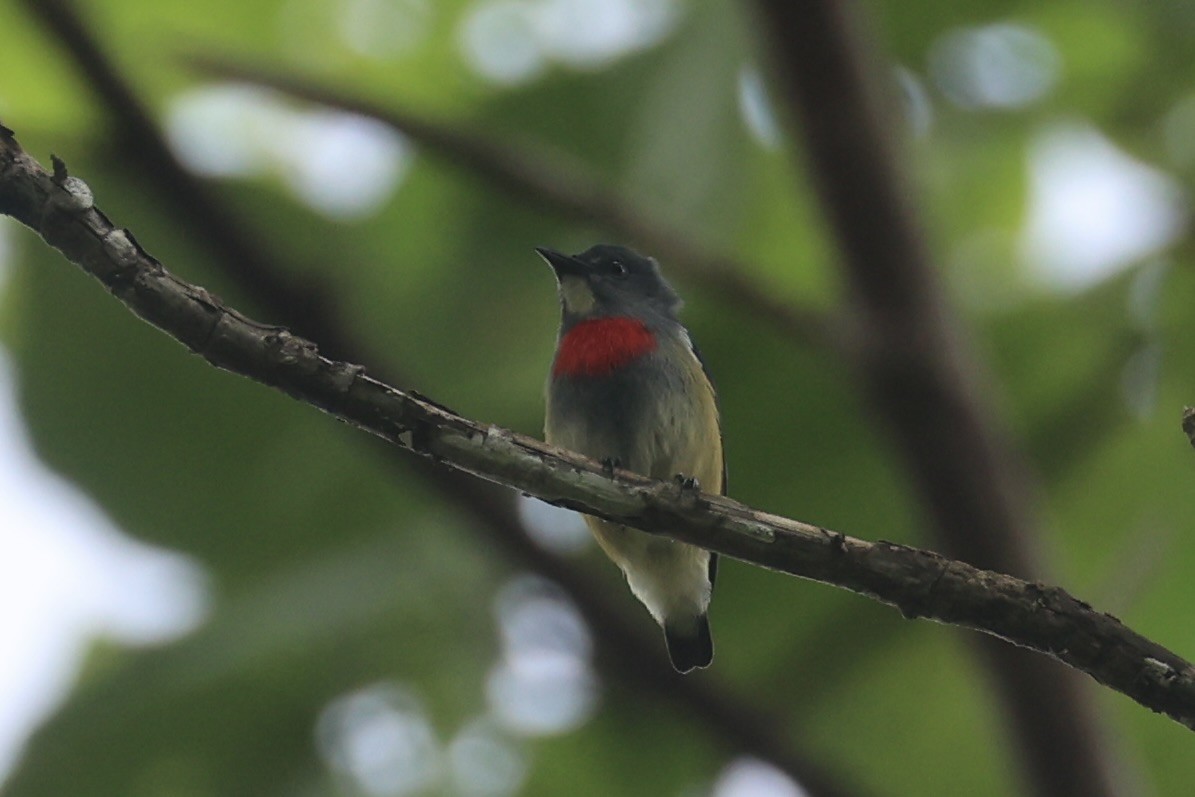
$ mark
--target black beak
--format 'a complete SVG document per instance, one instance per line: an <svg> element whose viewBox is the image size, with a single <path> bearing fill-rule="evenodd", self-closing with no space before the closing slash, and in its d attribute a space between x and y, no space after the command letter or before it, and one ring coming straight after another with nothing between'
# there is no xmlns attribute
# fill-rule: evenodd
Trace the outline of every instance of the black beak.
<svg viewBox="0 0 1195 797"><path fill-rule="evenodd" d="M553 269L559 279L565 276L572 276L585 277L591 272L588 266L574 257L545 247L536 247L537 252Z"/></svg>

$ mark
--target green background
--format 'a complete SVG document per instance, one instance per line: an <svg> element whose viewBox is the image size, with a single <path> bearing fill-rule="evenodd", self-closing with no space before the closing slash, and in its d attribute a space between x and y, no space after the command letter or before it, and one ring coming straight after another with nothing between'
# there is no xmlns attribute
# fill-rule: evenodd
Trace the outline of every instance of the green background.
<svg viewBox="0 0 1195 797"><path fill-rule="evenodd" d="M621 683L597 678L593 708L577 726L540 734L505 725L492 713L486 685L504 650L495 601L521 573L459 509L444 504L357 433L281 395L210 367L134 317L32 235L14 230L15 264L0 313L26 419L41 457L92 497L131 536L192 555L210 576L211 615L198 631L160 649L95 648L74 693L33 739L4 790L7 795L354 795L361 785L321 753L317 732L331 702L363 689L421 713L432 733L421 750L439 762L418 794L502 794L453 781L444 751L473 727L526 770L516 793L531 795L703 795L734 754L692 718ZM1194 454L1178 427L1180 407L1195 402L1195 257L1186 238L1104 280L1072 290L1054 290L1022 262L1016 240L1027 214L1029 149L1039 135L1059 124L1090 125L1128 153L1190 187L1195 160L1176 157L1177 105L1194 97L1195 4L1158 2L867 2L875 44L918 81L932 109L927 127L904 144L938 263L993 377L993 400L1037 474L1041 539L1054 581L1182 655L1195 656ZM412 43L382 56L355 51L335 25L352 3L244 0L84 3L84 17L160 121L184 92L212 84L180 63L183 52L236 54L317 74L360 95L458 121L487 135L556 146L699 246L736 255L762 287L794 303L831 309L840 298L833 251L795 146L764 147L744 125L737 98L743 70L761 67L748 6L705 1L671 4L674 22L659 42L594 65L548 60L542 72L513 86L480 77L462 53L460 29L482 3L374 3L419 24ZM218 195L298 278L320 285L360 337L414 388L471 417L538 436L558 312L551 275L532 252L537 244L573 251L617 235L511 198L457 165L412 146L409 165L393 193L368 214L340 220L316 213L289 190L277 165L261 176L213 181ZM725 562L712 615L719 655L706 677L787 718L810 754L878 795L1015 794L1019 781L993 696L960 631L902 620L896 612L827 587ZM860 537L932 546L906 478L839 358L791 340L716 294L678 277L688 323L720 385L733 498ZM90 184L102 209L172 270L255 317L271 320L226 279L113 148L112 122L41 27L12 2L0 5L0 118L43 163L53 151ZM1052 44L1061 65L1053 90L1021 108L960 108L927 76L931 49L952 28L1001 22L1027 26ZM1101 689L1097 709L1136 794L1185 794L1195 777L1191 732ZM653 630L611 566L590 546L574 563L596 576L631 623Z"/></svg>

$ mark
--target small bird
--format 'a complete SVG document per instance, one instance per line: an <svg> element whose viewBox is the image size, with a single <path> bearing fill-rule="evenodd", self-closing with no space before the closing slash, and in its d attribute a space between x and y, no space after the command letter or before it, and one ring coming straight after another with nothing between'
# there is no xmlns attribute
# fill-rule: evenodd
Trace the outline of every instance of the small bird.
<svg viewBox="0 0 1195 797"><path fill-rule="evenodd" d="M557 277L562 316L556 351L546 389L545 438L550 443L652 478L695 481L706 491L725 494L725 465L715 390L700 355L677 316L682 301L662 275L656 261L621 246L597 245L575 256L537 247ZM585 520L603 551L624 572L631 590L663 628L672 665L681 673L711 664L713 648L707 613L717 569L716 553L586 515Z"/></svg>

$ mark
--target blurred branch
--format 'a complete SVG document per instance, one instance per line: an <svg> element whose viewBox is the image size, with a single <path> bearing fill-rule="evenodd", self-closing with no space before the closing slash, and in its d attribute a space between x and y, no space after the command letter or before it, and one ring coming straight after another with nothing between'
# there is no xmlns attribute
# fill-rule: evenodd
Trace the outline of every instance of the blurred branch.
<svg viewBox="0 0 1195 797"><path fill-rule="evenodd" d="M526 532L509 492L386 446L389 462L423 479L448 505L466 512L486 541L496 546L514 564L534 570L563 587L598 640L597 657L602 671L650 697L666 699L700 723L731 752L747 754L768 761L795 779L814 797L863 797L864 793L805 753L795 742L791 724L740 699L729 686L713 677L676 678L656 637L644 634L590 577L537 545ZM364 341L354 336L326 290L295 288L295 279L269 249L261 247L253 233L172 155L150 115L79 18L69 0L22 0L26 8L60 41L113 122L129 163L138 168L147 186L178 221L179 232L190 237L222 275L285 326L319 340L327 353L380 367L383 360L373 355ZM390 380L403 382L390 366L386 367Z"/></svg>
<svg viewBox="0 0 1195 797"><path fill-rule="evenodd" d="M724 301L770 323L795 342L842 352L848 348L847 329L833 318L812 308L796 307L747 277L752 271L746 264L710 253L684 235L668 228L597 180L581 163L555 150L507 142L387 104L382 105L284 70L195 54L186 60L202 74L264 86L300 99L375 119L397 130L430 153L509 194L567 218L601 226L668 263L669 270L693 281Z"/></svg>
<svg viewBox="0 0 1195 797"><path fill-rule="evenodd" d="M1182 427L1193 447L1195 447L1195 407L1185 407L1182 416Z"/></svg>
<svg viewBox="0 0 1195 797"><path fill-rule="evenodd" d="M857 33L859 5L851 0L756 0L763 34L770 49L782 99L801 124L806 144L797 155L804 156L843 255L841 262L850 290L857 327L856 369L876 414L889 432L933 522L940 546L953 556L982 567L1035 580L1043 570L1033 544L1032 485L987 400L981 366L968 345L934 269L891 133L900 126L888 118L876 67ZM1043 797L1113 795L1115 778L1088 695L1069 673L1000 645L985 643L981 647L1009 713L1018 746L1036 792Z"/></svg>
<svg viewBox="0 0 1195 797"><path fill-rule="evenodd" d="M99 280L134 313L172 336L216 366L276 388L407 451L555 504L726 554L757 565L837 586L897 607L906 617L922 617L979 630L1056 658L1146 706L1195 730L1195 666L1059 589L980 569L927 551L884 542L872 543L753 509L724 497L709 495L622 471L610 476L600 463L501 428L475 423L413 393L403 392L368 376L361 366L321 357L315 344L276 326L258 323L227 307L205 290L173 276L94 206L89 188L56 161L53 177L22 151L10 132L0 126L0 211L35 230L45 241Z"/></svg>
<svg viewBox="0 0 1195 797"><path fill-rule="evenodd" d="M240 286L257 307L279 305L294 308L287 323L300 333L319 339L330 353L340 356L364 351L363 341L349 339L348 328L340 322L321 285L302 285L275 261L251 233L237 223L233 214L219 202L211 190L188 173L169 150L150 115L81 22L69 0L19 0L30 14L47 27L65 48L114 123L119 142L164 207L189 222L178 229L202 250L214 250L213 265Z"/></svg>

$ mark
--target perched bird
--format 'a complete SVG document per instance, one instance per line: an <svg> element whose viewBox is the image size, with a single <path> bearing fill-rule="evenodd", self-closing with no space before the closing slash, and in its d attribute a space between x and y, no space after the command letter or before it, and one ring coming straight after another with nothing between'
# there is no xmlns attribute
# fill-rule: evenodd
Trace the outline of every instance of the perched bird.
<svg viewBox="0 0 1195 797"><path fill-rule="evenodd" d="M715 390L697 350L677 316L682 301L661 274L657 262L618 245L597 245L576 256L538 247L537 251L556 273L562 312L557 348L546 388L545 436L550 443L650 477L694 479L707 492L725 493L725 467ZM631 590L663 628L672 665L681 672L709 665L714 654L707 613L717 568L717 554L586 515L585 520L603 551L623 570Z"/></svg>

